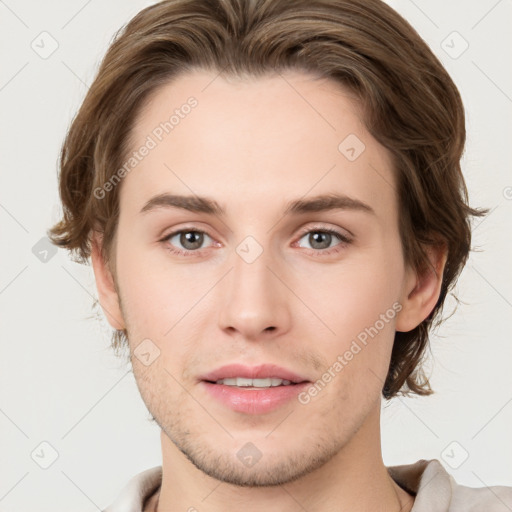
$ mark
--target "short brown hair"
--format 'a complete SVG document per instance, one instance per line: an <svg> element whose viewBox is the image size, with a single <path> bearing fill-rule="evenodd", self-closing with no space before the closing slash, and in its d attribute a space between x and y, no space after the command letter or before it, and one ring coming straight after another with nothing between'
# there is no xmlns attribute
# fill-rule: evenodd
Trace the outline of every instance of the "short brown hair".
<svg viewBox="0 0 512 512"><path fill-rule="evenodd" d="M131 129L144 102L157 88L189 70L201 69L233 77L256 77L288 70L307 72L333 80L353 92L362 104L366 128L392 155L396 177L399 214L399 228L405 262L421 273L429 267L425 247L444 243L448 251L439 299L429 316L410 332L396 332L389 370L382 392L386 400L399 393L425 395L433 393L420 364L428 343L428 334L434 320L440 316L446 296L455 283L468 257L471 240L470 216L483 216L488 210L469 208L466 187L460 165L465 139L464 109L459 92L443 66L412 26L391 8L379 0L165 0L142 10L116 35L102 62L96 77L68 131L60 156L60 194L63 206L63 218L47 232L54 244L69 249L77 262L86 263L90 255L92 230L102 233L102 255L112 269L115 265L115 236L119 213L119 187L115 187L101 199L92 192L107 182L120 166L129 150ZM115 331L112 346L127 345L125 330Z"/></svg>

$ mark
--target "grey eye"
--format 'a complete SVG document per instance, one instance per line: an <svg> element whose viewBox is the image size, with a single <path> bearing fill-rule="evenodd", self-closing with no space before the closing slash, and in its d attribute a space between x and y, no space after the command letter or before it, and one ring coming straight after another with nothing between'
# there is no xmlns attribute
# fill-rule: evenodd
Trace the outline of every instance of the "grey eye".
<svg viewBox="0 0 512 512"><path fill-rule="evenodd" d="M211 238L205 233L200 231L188 230L173 233L167 240L174 245L181 245L182 249L193 251L201 248L203 244L206 237ZM177 239L177 242L172 240Z"/></svg>
<svg viewBox="0 0 512 512"><path fill-rule="evenodd" d="M313 230L303 236L301 240L305 238L310 245L308 248L321 250L330 248L333 238L340 238L337 236L325 231L319 230Z"/></svg>

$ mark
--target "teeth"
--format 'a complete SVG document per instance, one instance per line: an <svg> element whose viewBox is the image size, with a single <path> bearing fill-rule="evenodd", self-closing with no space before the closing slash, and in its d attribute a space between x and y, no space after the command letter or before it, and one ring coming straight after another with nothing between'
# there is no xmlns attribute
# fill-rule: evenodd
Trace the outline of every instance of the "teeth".
<svg viewBox="0 0 512 512"><path fill-rule="evenodd" d="M252 379L239 377L237 378L229 378L218 380L215 384L222 384L231 386L244 387L259 387L263 388L274 387L282 385L290 385L292 381L276 378Z"/></svg>

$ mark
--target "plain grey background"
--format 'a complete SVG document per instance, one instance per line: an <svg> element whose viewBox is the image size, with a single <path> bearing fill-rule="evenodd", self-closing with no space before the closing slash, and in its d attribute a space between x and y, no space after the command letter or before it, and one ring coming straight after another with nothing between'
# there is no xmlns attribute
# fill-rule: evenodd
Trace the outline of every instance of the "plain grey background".
<svg viewBox="0 0 512 512"><path fill-rule="evenodd" d="M72 263L65 251L46 252L45 232L60 216L57 188L57 159L64 135L116 30L151 1L93 0L44 1L0 0L0 38L2 50L0 67L1 149L0 219L1 233L0 298L1 355L0 360L0 511L94 511L108 506L133 474L161 463L159 429L151 423L129 368L116 359L109 348L111 330L105 320L89 319L96 290L91 268ZM462 302L457 311L432 338L432 353L427 366L436 395L423 398L396 398L383 407L382 440L385 465L412 463L419 459L438 458L459 483L474 487L512 484L512 342L512 291L511 248L512 178L509 155L512 139L511 0L442 1L438 0L388 0L410 22L441 59L461 91L467 114L468 139L463 164L472 206L491 207L492 213L475 227L473 243L481 252L473 252L455 290ZM449 314L456 303L450 298L444 310Z"/></svg>

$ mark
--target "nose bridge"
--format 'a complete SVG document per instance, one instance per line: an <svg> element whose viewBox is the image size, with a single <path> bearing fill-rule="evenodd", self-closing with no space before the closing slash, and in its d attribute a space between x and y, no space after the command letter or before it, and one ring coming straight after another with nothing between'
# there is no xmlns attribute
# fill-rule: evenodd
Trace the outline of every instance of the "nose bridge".
<svg viewBox="0 0 512 512"><path fill-rule="evenodd" d="M256 337L266 330L280 332L288 328L289 318L288 305L286 301L286 294L283 285L273 273L280 266L273 260L271 251L265 248L253 237L247 236L235 249L232 260L232 270L226 281L221 300L220 324L223 329L234 329L240 332L244 337L252 338Z"/></svg>

